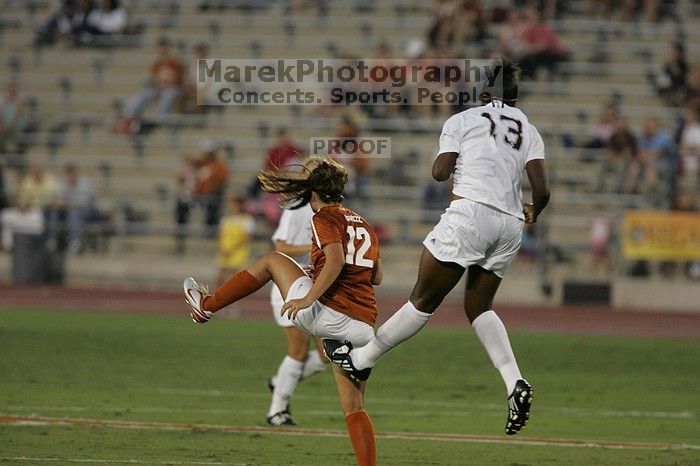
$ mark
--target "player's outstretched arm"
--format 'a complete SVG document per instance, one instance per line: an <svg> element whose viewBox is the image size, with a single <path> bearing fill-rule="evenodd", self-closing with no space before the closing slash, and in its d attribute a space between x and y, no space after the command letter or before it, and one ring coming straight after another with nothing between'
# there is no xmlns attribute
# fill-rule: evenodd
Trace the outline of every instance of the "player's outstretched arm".
<svg viewBox="0 0 700 466"><path fill-rule="evenodd" d="M441 154L436 158L432 168L432 175L435 180L439 182L445 182L455 170L458 154L454 152L447 152Z"/></svg>
<svg viewBox="0 0 700 466"><path fill-rule="evenodd" d="M544 159L535 159L527 162L526 167L527 174L532 190L532 198L533 202L531 206L526 206L525 211L527 223L535 223L538 216L547 205L550 199L550 189Z"/></svg>

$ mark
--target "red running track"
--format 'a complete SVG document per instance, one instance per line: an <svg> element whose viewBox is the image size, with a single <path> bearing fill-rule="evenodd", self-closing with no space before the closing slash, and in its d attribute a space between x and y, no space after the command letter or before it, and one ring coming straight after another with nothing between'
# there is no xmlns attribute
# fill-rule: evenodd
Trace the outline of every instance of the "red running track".
<svg viewBox="0 0 700 466"><path fill-rule="evenodd" d="M496 308L508 329L535 332L598 335L622 335L656 337L700 338L700 314L690 314L654 311L634 311L585 306L536 307L508 305ZM189 311L182 294L173 292L70 288L51 286L32 287L0 285L0 307L9 307L23 309L44 309L116 312L128 312L179 315L189 319ZM242 318L271 319L271 311L267 291L261 291L241 301L238 306ZM458 302L444 302L430 321L430 325L448 327L467 327L468 323ZM405 302L406 297L390 296L379 296L379 322L385 320Z"/></svg>

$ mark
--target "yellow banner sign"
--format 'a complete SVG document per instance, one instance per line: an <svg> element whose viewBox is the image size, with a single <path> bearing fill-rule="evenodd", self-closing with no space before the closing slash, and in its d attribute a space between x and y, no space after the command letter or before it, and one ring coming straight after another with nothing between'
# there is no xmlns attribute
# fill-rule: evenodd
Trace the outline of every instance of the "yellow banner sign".
<svg viewBox="0 0 700 466"><path fill-rule="evenodd" d="M679 261L700 259L700 214L683 212L643 211L627 211L624 217L622 230L622 238L623 254L626 259L671 260L679 260Z"/></svg>

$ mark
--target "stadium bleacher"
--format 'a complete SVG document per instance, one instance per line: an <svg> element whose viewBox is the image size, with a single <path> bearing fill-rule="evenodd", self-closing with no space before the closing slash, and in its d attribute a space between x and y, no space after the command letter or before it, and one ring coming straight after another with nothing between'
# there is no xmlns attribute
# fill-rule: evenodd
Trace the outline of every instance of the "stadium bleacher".
<svg viewBox="0 0 700 466"><path fill-rule="evenodd" d="M173 256L175 179L184 153L196 152L199 140L215 136L227 149L223 154L231 169L229 192L243 193L259 168L273 136L263 128L289 127L302 147L309 137L333 133L339 117L317 116L313 107L294 109L284 106L222 107L205 115L174 115L167 124L149 134L133 137L112 134L112 125L125 100L137 92L147 76L157 37L170 36L183 60L191 60L190 47L202 41L211 45L210 56L229 58L265 57L269 58L322 57L339 50L360 55L386 41L398 57L409 40L426 37L431 2L401 2L393 0L328 2L331 14L308 9L288 15L280 2L265 2L264 7L213 11L205 2L144 0L126 2L132 23L138 26L131 42L96 48L69 48L63 44L41 48L31 45L36 28L56 5L47 1L18 2L5 0L0 21L0 81L18 80L23 95L32 97L36 127L27 137L30 145L25 155L4 154L5 165L41 163L58 174L64 163L74 162L95 180L101 209L111 213L114 229L107 252L82 254L68 260L69 282L125 282L136 278L151 285L173 287L184 274L214 275L215 240L202 238L197 215L193 221L191 246L185 257ZM668 20L655 24L584 19L585 2L570 2L567 13L551 22L566 44L576 44L571 59L560 67L558 76L523 83L521 107L544 136L553 184L553 201L537 237L549 250L560 251L548 270L574 277L585 275L591 217L602 209L617 217L623 208L654 205L654 200L640 194L602 194L596 189L605 151L566 145L567 136L581 142L605 103L616 99L631 128L639 129L648 116L657 116L671 132L678 124L681 109L666 106L647 78L675 40L684 39L689 57L700 54L700 32L689 5L681 3L675 17L690 18L690 25ZM384 255L407 274L414 269L415 246L432 225L422 222L421 199L444 114L423 119L361 120L362 134L392 137L393 161L401 160L408 183L398 186L375 175L371 181L366 215L385 224L393 240ZM516 271L529 287L531 264L516 264ZM376 160L372 168L376 174L388 169L391 160ZM138 220L125 218L123 205L141 214ZM255 248L260 252L268 248L263 229ZM10 268L7 255L0 262L4 271ZM477 47L466 47L466 52L478 57Z"/></svg>

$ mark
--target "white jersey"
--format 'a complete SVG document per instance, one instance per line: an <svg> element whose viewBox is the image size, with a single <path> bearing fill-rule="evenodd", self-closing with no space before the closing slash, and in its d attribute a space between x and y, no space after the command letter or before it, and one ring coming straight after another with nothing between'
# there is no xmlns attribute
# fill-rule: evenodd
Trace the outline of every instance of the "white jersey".
<svg viewBox="0 0 700 466"><path fill-rule="evenodd" d="M486 105L472 108L452 116L444 123L439 142L439 149L437 155L450 152L459 154L455 165L453 194L489 206L523 220L521 187L523 172L528 161L535 159L544 159L545 155L544 143L536 128L529 122L525 114L517 108L508 106L499 101L495 101Z"/></svg>
<svg viewBox="0 0 700 466"><path fill-rule="evenodd" d="M311 230L311 226L312 218L314 214L309 203L303 207L298 209L292 210L285 209L282 213L278 226L272 236L272 241L283 241L291 245L296 246L309 245L309 254L293 257L298 263L303 265L310 264L310 246L312 241Z"/></svg>

